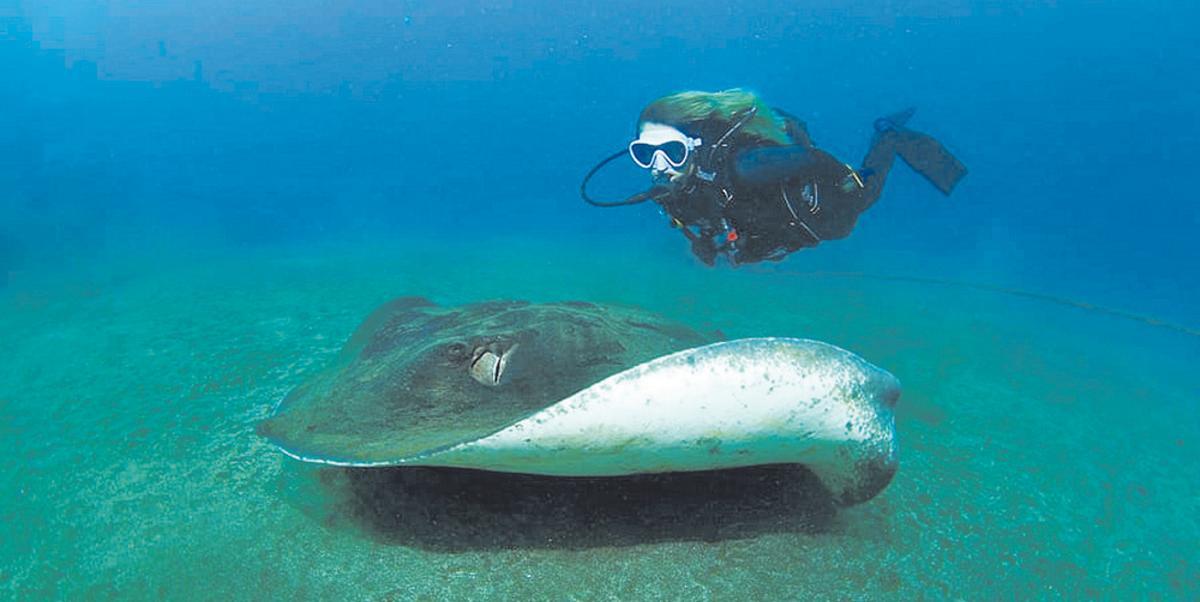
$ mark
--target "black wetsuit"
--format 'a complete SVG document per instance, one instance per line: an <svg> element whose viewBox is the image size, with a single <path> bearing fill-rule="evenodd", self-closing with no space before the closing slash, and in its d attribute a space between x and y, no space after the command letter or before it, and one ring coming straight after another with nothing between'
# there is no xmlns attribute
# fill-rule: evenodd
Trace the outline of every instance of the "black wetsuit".
<svg viewBox="0 0 1200 602"><path fill-rule="evenodd" d="M710 266L718 254L725 253L734 265L779 259L796 250L849 235L859 216L879 198L888 172L898 155L947 195L967 170L933 138L903 127L912 111L876 121L876 134L860 169L855 170L813 145L803 122L790 115L776 110L784 118L792 145L768 145L736 136L722 148L699 153L697 170L667 196L656 199L691 241L693 253ZM704 124L699 129L704 140L718 140L728 124Z"/></svg>

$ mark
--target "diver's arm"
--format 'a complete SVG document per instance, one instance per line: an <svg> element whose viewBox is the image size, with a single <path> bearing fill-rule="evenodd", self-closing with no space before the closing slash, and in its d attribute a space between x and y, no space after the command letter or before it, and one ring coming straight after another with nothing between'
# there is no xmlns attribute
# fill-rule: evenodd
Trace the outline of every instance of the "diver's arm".
<svg viewBox="0 0 1200 602"><path fill-rule="evenodd" d="M789 145L787 146L772 146L756 148L739 153L734 159L734 170L738 180L753 185L769 185L800 175L817 167L821 158L812 148L800 145Z"/></svg>

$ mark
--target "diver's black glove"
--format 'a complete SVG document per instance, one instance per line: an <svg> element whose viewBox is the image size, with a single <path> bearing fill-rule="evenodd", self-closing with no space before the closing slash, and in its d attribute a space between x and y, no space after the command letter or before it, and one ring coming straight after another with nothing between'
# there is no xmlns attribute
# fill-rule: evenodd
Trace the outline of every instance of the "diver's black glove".
<svg viewBox="0 0 1200 602"><path fill-rule="evenodd" d="M702 261L706 265L711 266L715 266L715 258L717 254L717 250L715 245L710 238L702 237L696 237L691 240L691 249L694 255Z"/></svg>

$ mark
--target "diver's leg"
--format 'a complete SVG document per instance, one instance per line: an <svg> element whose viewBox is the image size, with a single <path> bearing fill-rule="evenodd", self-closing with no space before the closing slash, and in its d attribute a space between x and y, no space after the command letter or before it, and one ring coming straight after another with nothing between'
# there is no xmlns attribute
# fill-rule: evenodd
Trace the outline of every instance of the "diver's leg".
<svg viewBox="0 0 1200 602"><path fill-rule="evenodd" d="M966 167L933 137L907 128L905 124L915 111L911 108L896 114L878 119L874 122L875 134L870 149L863 161L860 173L864 186L862 211L872 205L881 195L883 185L897 155L944 194L948 195L954 187L967 173Z"/></svg>
<svg viewBox="0 0 1200 602"><path fill-rule="evenodd" d="M861 203L860 212L869 208L881 196L884 183L893 165L897 152L897 131L902 130L907 122L915 112L915 108L909 108L891 115L876 119L873 125L875 132L871 145L859 171L863 186L860 197Z"/></svg>
<svg viewBox="0 0 1200 602"><path fill-rule="evenodd" d="M868 152L862 162L862 166L858 172L864 188L860 191L860 205L859 212L864 211L876 202L882 193L883 186L896 158L896 144L894 132L889 130L875 132Z"/></svg>

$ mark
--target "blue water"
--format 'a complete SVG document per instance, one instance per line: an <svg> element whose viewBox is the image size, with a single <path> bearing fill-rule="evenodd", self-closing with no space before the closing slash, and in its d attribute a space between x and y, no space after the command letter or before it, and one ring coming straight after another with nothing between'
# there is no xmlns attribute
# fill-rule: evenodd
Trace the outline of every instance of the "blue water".
<svg viewBox="0 0 1200 602"><path fill-rule="evenodd" d="M222 558L241 573L217 593L269 597L539 596L597 598L726 597L756 582L763 595L990 597L1200 596L1200 526L1195 522L1199 388L1191 377L1200 326L1200 205L1192 188L1200 99L1200 9L1171 2L814 2L787 9L774 2L332 2L302 6L283 1L137 2L0 2L0 314L10 361L0 372L0 430L18 464L5 469L2 508L13 553L0 556L0 590L14 597L206 597L204 561ZM289 469L252 431L276 399L320 366L373 304L399 294L424 294L452 304L500 296L630 302L737 334L816 336L848 347L900 374L912 414L898 414L909 467L874 509L850 513L831 531L741 538L587 545L584 537L558 555L515 547L450 555L364 536L288 479ZM671 91L745 87L806 120L817 144L853 164L866 152L872 119L908 106L919 107L911 125L939 137L971 170L949 199L901 165L851 237L797 253L781 264L740 269L703 267L655 208L596 209L579 201L579 180L595 162L627 144L642 106ZM1030 522L1060 524L1014 537L983 500L933 507L960 494L937 471L962 479L991 469L946 470L937 440L977 445L996 416L971 414L981 399L1035 413L1001 462L1021 448L1050 489L1007 500L1000 486L988 498ZM231 537L255 510L209 508L184 546L170 543L194 495L245 497L284 507ZM808 571L890 566L859 581L790 574L797 548L810 553ZM1055 439L1066 397L1089 417L1074 434ZM90 458L96 473L122 485L81 493L79 472ZM899 551L875 535L920 533L939 533ZM924 574L909 563L957 556L962 566ZM804 279L815 272L868 274L856 284ZM1075 504L1112 494L1122 492L1099 518ZM1081 485L1077 477L1094 472L1142 481ZM1142 445L1154 455L1136 467L1119 464ZM259 542L260 561L237 559L247 541ZM1103 425L1143 418L1116 436ZM389 561L387 570L362 565L371 554ZM612 185L643 185L625 172ZM990 528L971 533L972 515ZM1111 505L1134 509L1114 520ZM1063 324L1057 340L1041 330Z"/></svg>

